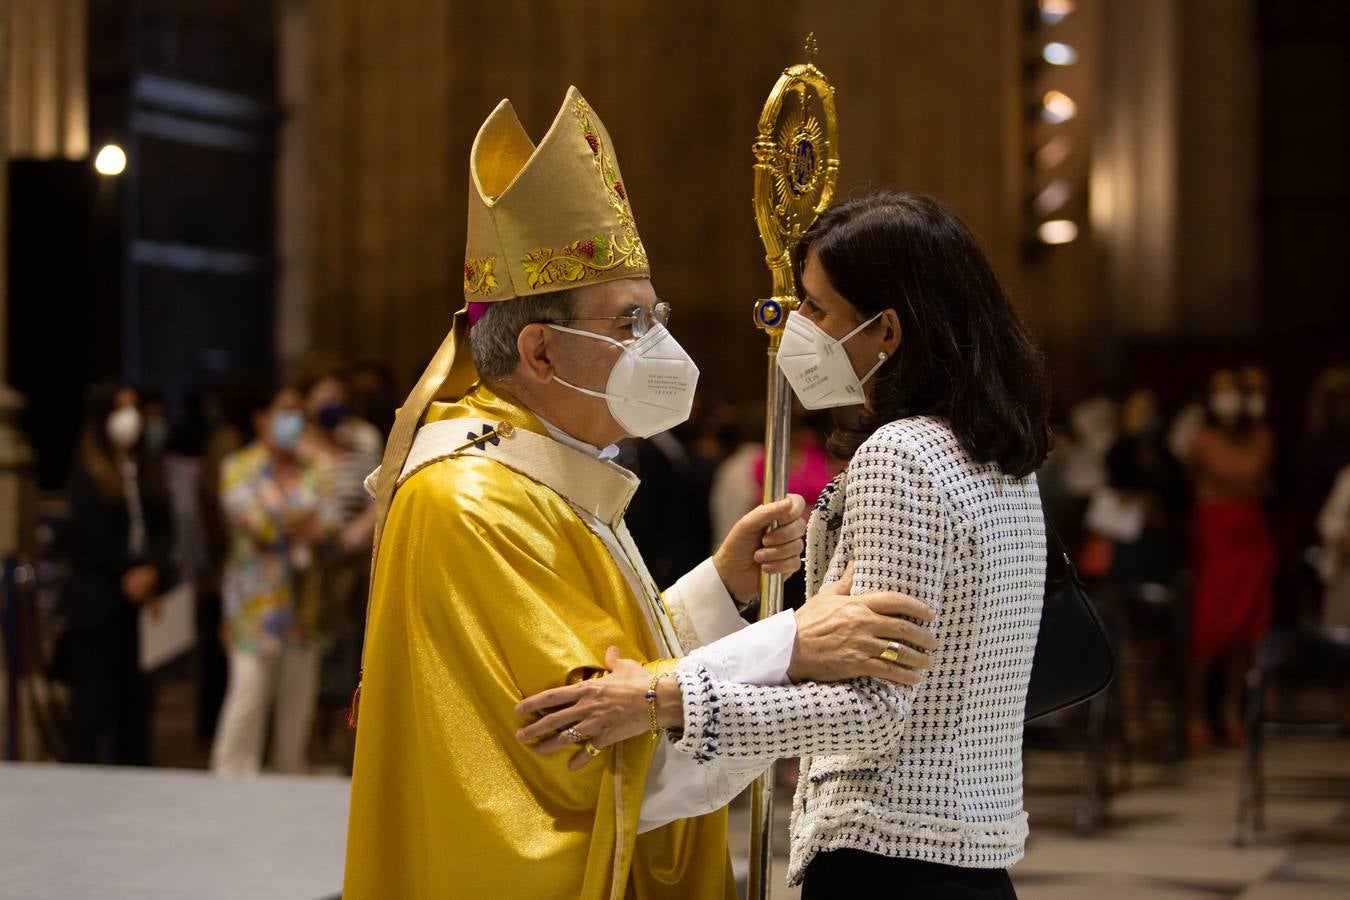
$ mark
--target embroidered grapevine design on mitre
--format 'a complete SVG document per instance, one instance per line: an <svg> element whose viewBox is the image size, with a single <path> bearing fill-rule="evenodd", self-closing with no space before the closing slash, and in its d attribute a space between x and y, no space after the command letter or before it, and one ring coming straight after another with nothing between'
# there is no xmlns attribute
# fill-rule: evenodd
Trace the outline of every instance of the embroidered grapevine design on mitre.
<svg viewBox="0 0 1350 900"><path fill-rule="evenodd" d="M464 290L466 294L476 294L480 293L486 295L493 293L499 285L498 280L494 273L495 257L467 258L464 267Z"/></svg>
<svg viewBox="0 0 1350 900"><path fill-rule="evenodd" d="M606 188L608 199L619 221L621 235L599 233L572 242L559 249L541 248L526 254L523 265L529 287L534 288L555 283L576 283L600 276L622 266L632 269L647 267L647 255L638 234L625 189L598 131L591 122L589 106L582 100L577 100L573 110L583 135L593 154L596 169Z"/></svg>
<svg viewBox="0 0 1350 900"><path fill-rule="evenodd" d="M584 100L578 99L573 110L584 137L592 152L596 169L609 193L609 200L618 218L625 237L631 242L635 242L640 253L642 249L637 236L635 224L624 186L619 178L612 159L601 139L599 131L593 125L590 116L590 109Z"/></svg>

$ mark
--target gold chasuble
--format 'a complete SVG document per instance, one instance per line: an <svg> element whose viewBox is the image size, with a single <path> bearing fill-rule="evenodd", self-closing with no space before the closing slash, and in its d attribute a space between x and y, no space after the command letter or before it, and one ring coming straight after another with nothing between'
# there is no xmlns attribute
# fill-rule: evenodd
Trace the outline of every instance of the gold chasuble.
<svg viewBox="0 0 1350 900"><path fill-rule="evenodd" d="M607 646L662 670L683 652L674 627L621 521L637 479L622 468L555 441L541 421L504 393L477 382L467 350L464 312L401 411L374 482L379 520L365 644L343 900L442 900L446 898L569 900L728 900L736 895L726 844L726 810L636 834L654 743L648 734L615 745L578 773L568 770L568 753L539 756L513 736L525 722L513 712L520 698L603 673ZM481 128L471 160L470 245L465 270L467 299L492 302L615 278L648 276L647 265L604 127L573 87L547 136L534 149L505 102Z"/></svg>

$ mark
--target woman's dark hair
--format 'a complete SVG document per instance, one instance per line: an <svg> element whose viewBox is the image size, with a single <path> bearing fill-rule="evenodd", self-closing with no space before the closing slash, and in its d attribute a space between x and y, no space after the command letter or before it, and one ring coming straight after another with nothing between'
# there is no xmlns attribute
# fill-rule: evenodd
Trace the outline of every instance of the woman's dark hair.
<svg viewBox="0 0 1350 900"><path fill-rule="evenodd" d="M799 285L807 257L813 253L834 288L866 318L888 308L896 310L903 331L898 351L877 370L869 406L860 417L838 417L828 449L847 460L877 428L896 419L927 415L946 420L969 457L980 463L994 463L1005 474L1023 478L1038 469L1049 450L1049 391L1042 354L1018 316L972 233L952 211L932 197L913 193L881 192L834 206L822 214L796 244L793 262Z"/></svg>
<svg viewBox="0 0 1350 900"><path fill-rule="evenodd" d="M76 463L92 483L104 502L111 504L125 503L122 475L115 460L116 455L107 432L107 422L116 405L117 395L124 389L121 385L106 382L93 384L86 392ZM159 498L165 495L167 488L162 467L158 460L152 458L139 446L131 451L137 460L140 483L148 495Z"/></svg>

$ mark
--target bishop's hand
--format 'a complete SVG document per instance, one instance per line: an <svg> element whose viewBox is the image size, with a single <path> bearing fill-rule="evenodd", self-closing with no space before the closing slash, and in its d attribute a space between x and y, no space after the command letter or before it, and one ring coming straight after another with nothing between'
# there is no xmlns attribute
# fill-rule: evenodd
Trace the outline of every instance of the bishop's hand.
<svg viewBox="0 0 1350 900"><path fill-rule="evenodd" d="M924 672L934 664L930 653L937 647L931 629L934 616L932 610L918 599L896 592L852 593L855 563L851 561L839 581L826 586L796 611L796 638L787 676L794 683L806 681L830 682L872 676L910 687L918 684Z"/></svg>
<svg viewBox="0 0 1350 900"><path fill-rule="evenodd" d="M806 501L799 495L789 494L781 500L759 506L741 518L734 526L713 557L714 566L727 589L739 603L756 596L761 573L789 576L800 569L806 526L803 516Z"/></svg>

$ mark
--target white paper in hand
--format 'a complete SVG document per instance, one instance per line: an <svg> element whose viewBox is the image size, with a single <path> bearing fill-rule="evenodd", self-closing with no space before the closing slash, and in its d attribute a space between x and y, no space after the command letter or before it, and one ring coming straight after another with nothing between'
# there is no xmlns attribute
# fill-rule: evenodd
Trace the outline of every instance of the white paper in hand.
<svg viewBox="0 0 1350 900"><path fill-rule="evenodd" d="M149 603L142 607L139 618L140 642L140 666L143 671L152 671L192 649L196 640L195 617L195 594L190 583L184 583L175 587L159 597L154 608Z"/></svg>

